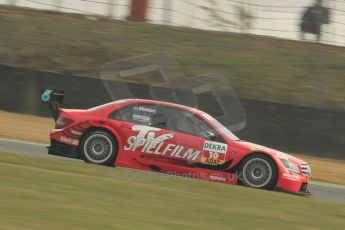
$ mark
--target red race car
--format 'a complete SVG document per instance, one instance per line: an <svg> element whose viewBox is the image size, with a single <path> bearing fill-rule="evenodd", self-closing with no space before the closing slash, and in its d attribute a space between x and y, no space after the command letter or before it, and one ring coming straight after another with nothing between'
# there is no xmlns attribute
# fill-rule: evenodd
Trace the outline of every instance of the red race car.
<svg viewBox="0 0 345 230"><path fill-rule="evenodd" d="M116 101L86 110L67 109L59 108L63 101L63 92L46 89L42 95L42 100L48 102L56 123L55 127L50 134L51 144L49 148L49 154L78 158L82 159L87 162L104 165L127 167L220 182L231 184L241 184L251 187L265 189L278 189L294 193L308 194L308 185L310 174L310 166L302 160L282 152L241 140L209 114L194 108L166 102L140 99L128 99Z"/></svg>

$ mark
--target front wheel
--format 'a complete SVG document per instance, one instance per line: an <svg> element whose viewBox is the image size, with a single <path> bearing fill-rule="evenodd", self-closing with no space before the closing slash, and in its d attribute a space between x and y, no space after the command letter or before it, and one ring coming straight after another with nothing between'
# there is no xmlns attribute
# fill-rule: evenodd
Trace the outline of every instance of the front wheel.
<svg viewBox="0 0 345 230"><path fill-rule="evenodd" d="M118 146L117 148L117 143L111 135L106 132L102 131L92 131L94 132L87 133L82 139L80 147L80 151L82 159L86 162L110 166L114 164L116 158L117 152Z"/></svg>
<svg viewBox="0 0 345 230"><path fill-rule="evenodd" d="M253 154L245 159L242 163L240 169L240 173L243 184L249 187L264 189L273 189L276 183L278 176L278 171L276 166L272 159L266 156L259 154Z"/></svg>

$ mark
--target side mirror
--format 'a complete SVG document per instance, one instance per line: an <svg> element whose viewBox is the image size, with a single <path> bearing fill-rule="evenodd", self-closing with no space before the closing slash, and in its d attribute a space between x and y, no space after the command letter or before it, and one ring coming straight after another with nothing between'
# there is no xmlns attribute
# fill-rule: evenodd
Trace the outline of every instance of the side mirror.
<svg viewBox="0 0 345 230"><path fill-rule="evenodd" d="M213 140L215 139L215 134L214 133L209 131L205 131L205 137L210 139Z"/></svg>
<svg viewBox="0 0 345 230"><path fill-rule="evenodd" d="M160 114L157 114L153 116L151 120L152 121L152 125L156 126L161 127L166 125L166 117L164 115Z"/></svg>

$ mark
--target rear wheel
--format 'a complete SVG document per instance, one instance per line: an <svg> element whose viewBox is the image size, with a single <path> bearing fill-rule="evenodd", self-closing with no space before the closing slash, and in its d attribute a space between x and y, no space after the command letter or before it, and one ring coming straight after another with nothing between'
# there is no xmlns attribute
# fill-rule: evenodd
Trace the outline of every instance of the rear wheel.
<svg viewBox="0 0 345 230"><path fill-rule="evenodd" d="M81 142L80 149L81 155L84 161L91 163L111 166L114 164L117 154L118 148L116 140L112 136L106 132L102 131L93 131L88 133L83 137Z"/></svg>
<svg viewBox="0 0 345 230"><path fill-rule="evenodd" d="M240 168L241 180L243 184L249 187L264 189L273 189L276 183L278 176L278 171L276 166L272 159L268 157L261 154L253 154L245 159L242 163Z"/></svg>

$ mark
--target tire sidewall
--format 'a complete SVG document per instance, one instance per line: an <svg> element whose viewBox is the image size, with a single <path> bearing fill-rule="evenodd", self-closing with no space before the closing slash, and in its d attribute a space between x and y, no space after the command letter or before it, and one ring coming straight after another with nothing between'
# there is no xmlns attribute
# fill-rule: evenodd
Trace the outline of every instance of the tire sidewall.
<svg viewBox="0 0 345 230"><path fill-rule="evenodd" d="M241 184L246 185L244 186L260 189L266 189L270 190L274 189L275 186L278 178L278 170L276 165L274 161L269 157L262 154L251 154L253 155L249 155L241 164L239 172L240 172L240 180ZM259 158L264 160L270 165L272 174L270 179L269 182L265 185L261 187L253 187L248 184L247 183L244 178L244 174L243 169L244 171L245 165L251 160L255 158Z"/></svg>
<svg viewBox="0 0 345 230"><path fill-rule="evenodd" d="M92 131L87 133L82 137L80 147L79 145L79 150L81 157L85 162L90 163L109 166L114 166L114 163L116 159L118 150L118 146L117 142L113 136L108 133L104 131L98 131ZM91 136L96 134L101 135L106 137L111 141L112 147L112 151L111 155L106 161L98 163L96 162L91 161L86 155L84 151L84 146L87 139Z"/></svg>

